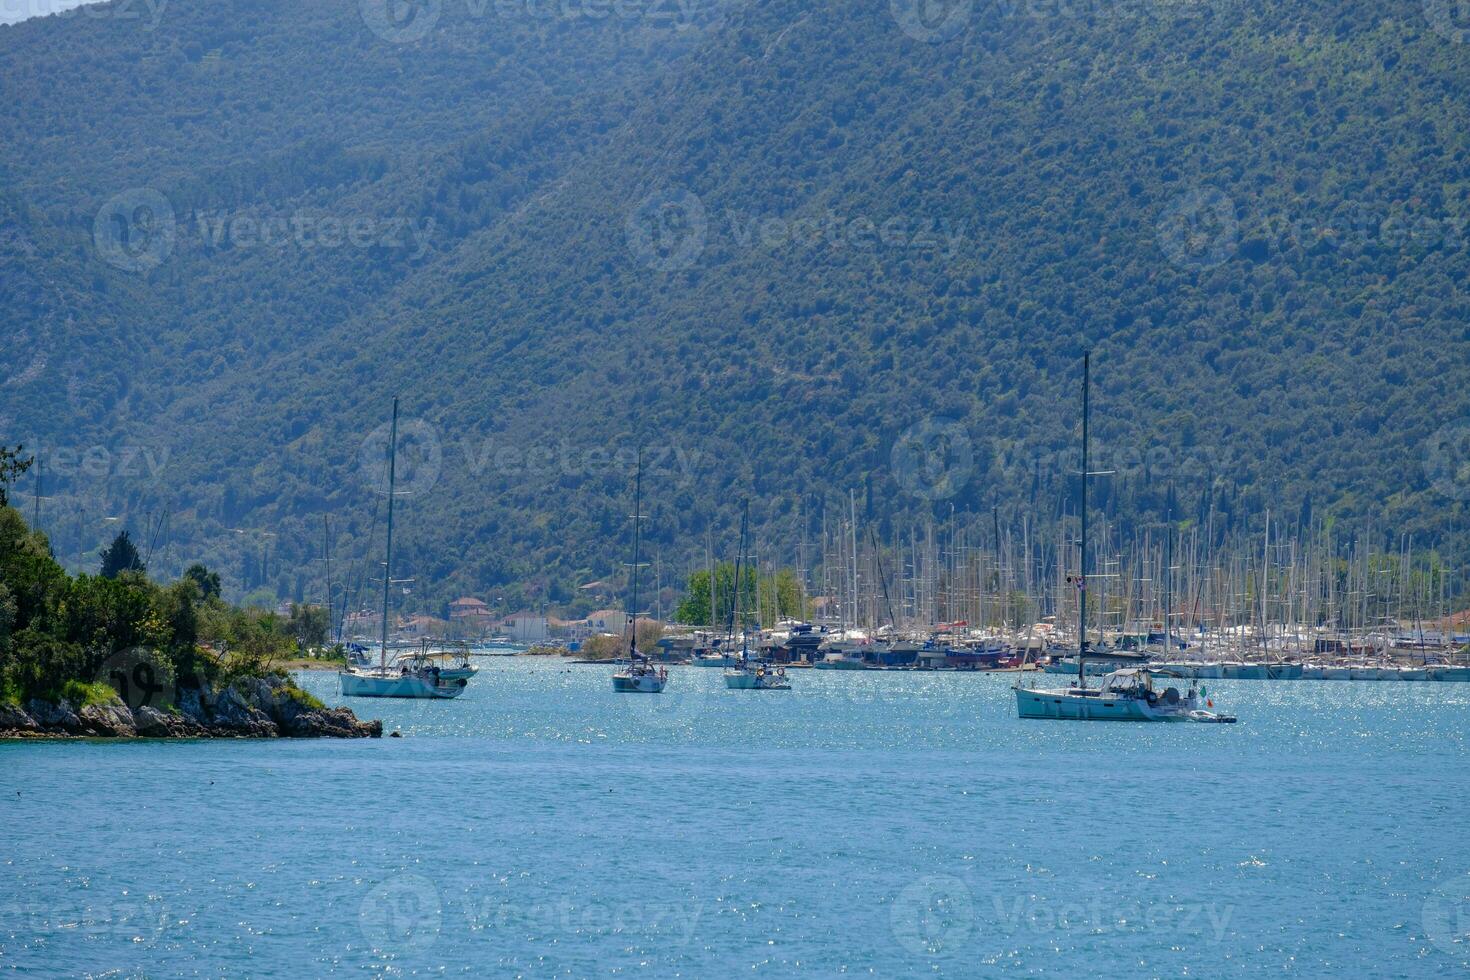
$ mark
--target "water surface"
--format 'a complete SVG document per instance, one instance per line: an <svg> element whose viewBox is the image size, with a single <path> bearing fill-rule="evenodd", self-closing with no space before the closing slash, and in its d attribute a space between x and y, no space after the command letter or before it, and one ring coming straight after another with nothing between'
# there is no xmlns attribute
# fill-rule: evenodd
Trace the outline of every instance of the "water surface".
<svg viewBox="0 0 1470 980"><path fill-rule="evenodd" d="M734 975L1132 973L1462 976L1469 965L1470 684L1205 681L1218 706L1241 716L1236 727L1019 721L1005 676L795 671L792 692L726 692L716 669L676 668L665 696L613 695L606 669L539 659L491 658L464 697L452 702L353 702L406 737L384 740L12 743L0 745L0 971L40 975ZM334 674L304 674L305 686L336 703Z"/></svg>

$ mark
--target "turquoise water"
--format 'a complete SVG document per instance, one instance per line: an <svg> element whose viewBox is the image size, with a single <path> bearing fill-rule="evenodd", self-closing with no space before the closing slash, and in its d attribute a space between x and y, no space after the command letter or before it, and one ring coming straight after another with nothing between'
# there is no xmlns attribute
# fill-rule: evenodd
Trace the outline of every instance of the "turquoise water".
<svg viewBox="0 0 1470 980"><path fill-rule="evenodd" d="M718 669L676 668L665 696L613 695L606 669L524 659L490 659L465 696L454 702L354 702L407 737L358 742L10 743L0 747L0 972L41 975L298 976L322 974L564 976L1180 974L1455 976L1470 970L1470 743L1470 684L1209 682L1217 707L1240 715L1238 726L1150 726L1018 721L1006 677L810 671L795 673L793 692L725 692ZM334 675L306 674L305 686L336 702Z"/></svg>

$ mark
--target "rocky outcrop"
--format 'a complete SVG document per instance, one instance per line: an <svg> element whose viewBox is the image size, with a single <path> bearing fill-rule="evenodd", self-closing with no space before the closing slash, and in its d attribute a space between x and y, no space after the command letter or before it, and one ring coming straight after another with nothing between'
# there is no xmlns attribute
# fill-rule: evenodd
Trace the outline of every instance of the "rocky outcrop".
<svg viewBox="0 0 1470 980"><path fill-rule="evenodd" d="M18 705L0 703L0 732L13 731L31 734L39 731L40 727L33 717Z"/></svg>
<svg viewBox="0 0 1470 980"><path fill-rule="evenodd" d="M132 737L137 734L134 718L127 706L120 701L115 701L104 704L83 706L77 714L85 735L111 738Z"/></svg>
<svg viewBox="0 0 1470 980"><path fill-rule="evenodd" d="M119 699L77 708L65 699L55 702L32 700L24 707L0 703L0 738L64 736L106 738L245 737L348 738L381 737L381 721L360 721L350 709L316 707L307 696L283 677L241 679L225 687L187 688L178 692L177 705L168 707L142 706L131 710Z"/></svg>

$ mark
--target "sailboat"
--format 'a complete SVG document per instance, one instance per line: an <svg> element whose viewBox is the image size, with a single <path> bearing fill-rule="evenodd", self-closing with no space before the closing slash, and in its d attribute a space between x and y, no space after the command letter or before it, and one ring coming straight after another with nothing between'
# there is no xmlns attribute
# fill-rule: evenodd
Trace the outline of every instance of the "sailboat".
<svg viewBox="0 0 1470 980"><path fill-rule="evenodd" d="M1217 715L1200 707L1200 695L1192 685L1183 693L1171 686L1161 691L1153 684L1157 672L1143 666L1118 668L1105 675L1098 689L1086 687L1087 661L1147 663L1145 655L1090 651L1087 639L1087 489L1089 476L1090 354L1084 353L1082 399L1082 461L1080 484L1080 561L1077 579L1079 619L1076 686L1056 689L1039 689L1026 686L1019 678L1014 686L1019 718L1081 720L1234 722L1234 717ZM1165 633L1168 627L1166 598Z"/></svg>
<svg viewBox="0 0 1470 980"><path fill-rule="evenodd" d="M337 673L342 696L429 699L455 698L464 692L469 678L461 674L449 676L436 664L425 660L390 664L388 658L388 635L394 504L396 476L396 434L398 415L398 400L394 397L390 432L387 525L384 569L380 656L378 666L352 666Z"/></svg>
<svg viewBox="0 0 1470 980"><path fill-rule="evenodd" d="M748 646L749 631L741 628L742 643L738 662L723 673L727 689L744 690L790 690L790 685L784 668L762 659L752 660L749 655ZM748 523L748 501L742 501L742 521L735 570L735 596L731 616L731 631L742 626L739 620L739 601L743 583L742 561L745 554Z"/></svg>
<svg viewBox="0 0 1470 980"><path fill-rule="evenodd" d="M637 649L638 589L640 563L641 503L641 451L638 458L635 486L635 501L631 598L627 611L630 639L628 664L624 669L614 674L612 679L614 691L621 693L662 693L667 683L667 669L654 666L649 659Z"/></svg>

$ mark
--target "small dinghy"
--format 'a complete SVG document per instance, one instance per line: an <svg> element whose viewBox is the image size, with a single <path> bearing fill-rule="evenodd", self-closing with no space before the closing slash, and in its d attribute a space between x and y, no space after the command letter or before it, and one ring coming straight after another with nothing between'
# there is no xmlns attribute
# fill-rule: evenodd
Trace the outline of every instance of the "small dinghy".
<svg viewBox="0 0 1470 980"><path fill-rule="evenodd" d="M1238 721L1235 716L1218 714L1206 710L1198 709L1188 712L1188 720L1193 722L1223 724L1234 724Z"/></svg>

